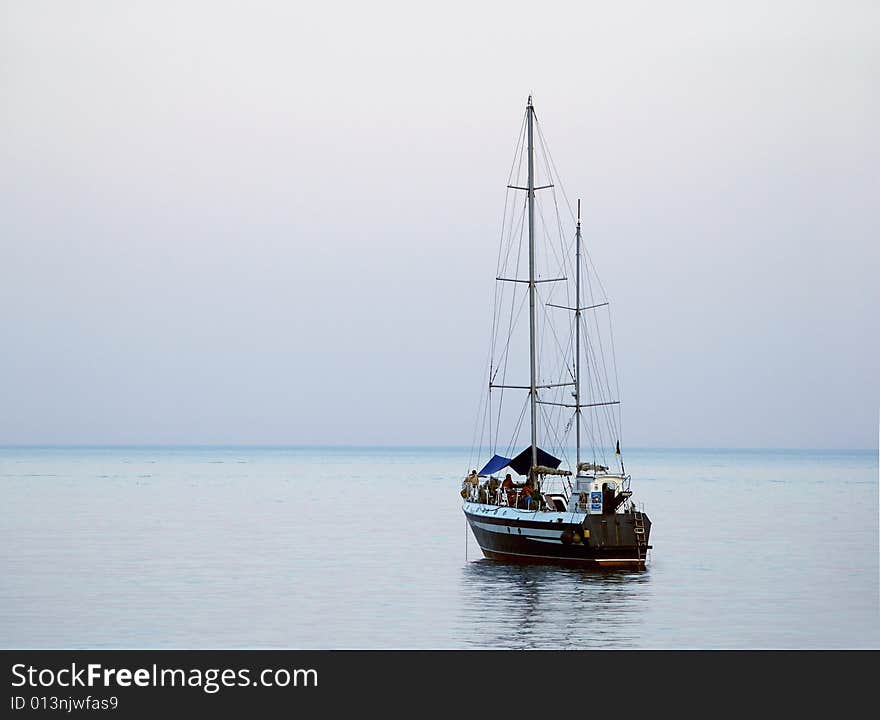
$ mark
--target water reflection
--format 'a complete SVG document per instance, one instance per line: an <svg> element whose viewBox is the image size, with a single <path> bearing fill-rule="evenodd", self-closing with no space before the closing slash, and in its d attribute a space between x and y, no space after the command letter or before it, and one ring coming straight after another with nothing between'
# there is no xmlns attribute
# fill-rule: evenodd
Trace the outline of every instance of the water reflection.
<svg viewBox="0 0 880 720"><path fill-rule="evenodd" d="M457 636L464 639L464 646L479 648L531 649L544 648L639 648L643 624L642 619L649 600L651 581L651 571L594 571L561 567L529 565L509 565L483 559L468 563L462 568L461 585L462 611L458 618Z"/></svg>

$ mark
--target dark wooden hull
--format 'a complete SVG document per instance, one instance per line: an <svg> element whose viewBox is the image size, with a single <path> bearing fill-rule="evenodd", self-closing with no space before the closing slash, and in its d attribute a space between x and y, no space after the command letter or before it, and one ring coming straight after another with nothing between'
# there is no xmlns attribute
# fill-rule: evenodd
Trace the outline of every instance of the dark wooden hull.
<svg viewBox="0 0 880 720"><path fill-rule="evenodd" d="M592 515L585 518L582 524L530 522L522 518L488 518L465 512L471 529L485 557L500 562L524 564L552 564L581 567L645 569L651 520L642 514L640 523L631 514ZM580 537L580 542L571 541L572 536ZM643 532L637 532L640 524Z"/></svg>

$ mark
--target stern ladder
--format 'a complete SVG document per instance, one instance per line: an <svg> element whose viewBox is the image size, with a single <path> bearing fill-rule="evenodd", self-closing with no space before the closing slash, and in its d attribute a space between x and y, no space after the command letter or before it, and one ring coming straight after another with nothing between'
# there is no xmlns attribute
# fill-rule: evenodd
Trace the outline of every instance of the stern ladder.
<svg viewBox="0 0 880 720"><path fill-rule="evenodd" d="M644 512L633 508L633 521L638 563L640 565L646 565L647 550L647 546L644 519Z"/></svg>

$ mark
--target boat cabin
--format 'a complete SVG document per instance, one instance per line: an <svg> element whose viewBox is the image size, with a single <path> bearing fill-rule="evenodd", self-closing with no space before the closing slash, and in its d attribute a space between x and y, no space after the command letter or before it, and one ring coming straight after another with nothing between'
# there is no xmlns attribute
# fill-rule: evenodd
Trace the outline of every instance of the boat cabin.
<svg viewBox="0 0 880 720"><path fill-rule="evenodd" d="M573 491L569 499L568 511L573 512L585 512L589 514L612 514L632 495L631 491L626 488L627 478L621 475L596 475L592 476L578 475L574 480Z"/></svg>

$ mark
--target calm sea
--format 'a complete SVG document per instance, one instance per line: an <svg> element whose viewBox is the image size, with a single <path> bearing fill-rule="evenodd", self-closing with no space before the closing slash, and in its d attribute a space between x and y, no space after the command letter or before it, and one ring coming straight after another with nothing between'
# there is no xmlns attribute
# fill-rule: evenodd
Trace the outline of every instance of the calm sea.
<svg viewBox="0 0 880 720"><path fill-rule="evenodd" d="M0 448L2 571L0 575L0 645L6 648L702 648L880 648L878 452L633 450L626 455L634 493L653 521L650 568L643 572L591 572L539 567L509 567L484 560L466 526L458 493L469 451L429 448L44 448Z"/></svg>

